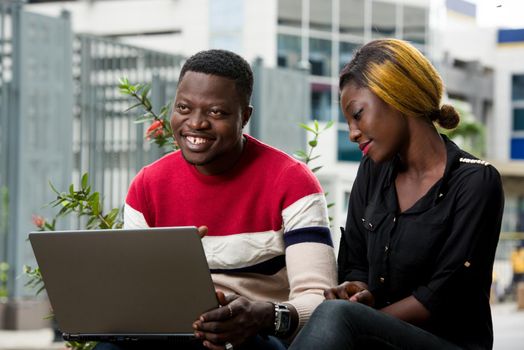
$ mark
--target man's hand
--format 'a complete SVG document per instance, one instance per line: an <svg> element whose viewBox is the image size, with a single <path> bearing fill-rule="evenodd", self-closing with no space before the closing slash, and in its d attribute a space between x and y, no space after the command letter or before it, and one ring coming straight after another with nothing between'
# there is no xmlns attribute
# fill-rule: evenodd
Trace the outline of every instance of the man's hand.
<svg viewBox="0 0 524 350"><path fill-rule="evenodd" d="M214 350L224 350L226 342L230 342L233 346L237 346L266 329L272 329L274 314L274 308L272 303L266 302L256 302L248 300L247 298L236 295L231 295L225 296L223 292L217 290L217 297L219 301L220 307L203 314L193 325L195 336L203 341L203 345L208 348Z"/></svg>
<svg viewBox="0 0 524 350"><path fill-rule="evenodd" d="M208 227L206 226L202 226L198 227L198 233L202 239L206 234L207 236L208 231Z"/></svg>
<svg viewBox="0 0 524 350"><path fill-rule="evenodd" d="M374 306L374 298L367 288L367 284L359 281L346 281L336 287L328 289L324 291L324 295L326 299L344 299L349 301L358 302L370 306Z"/></svg>

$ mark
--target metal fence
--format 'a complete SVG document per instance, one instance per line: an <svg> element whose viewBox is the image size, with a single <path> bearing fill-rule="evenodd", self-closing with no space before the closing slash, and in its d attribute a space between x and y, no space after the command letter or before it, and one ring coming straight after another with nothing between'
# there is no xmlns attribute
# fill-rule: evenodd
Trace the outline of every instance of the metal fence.
<svg viewBox="0 0 524 350"><path fill-rule="evenodd" d="M24 264L35 265L31 249L26 240L28 232L35 229L31 221L32 214L41 214L49 218L57 212L52 208L43 206L54 198L47 181L52 182L57 189L65 191L70 183L79 184L82 173L89 172L92 188L104 195L104 209L121 207L131 179L142 166L160 157L163 151L144 140L144 125L134 123L137 113L125 113L126 109L134 102L119 92L118 86L120 77L127 77L132 83L152 83L152 105L157 110L173 97L183 57L152 51L97 37L73 34L68 13L64 13L57 19L28 12L23 9L23 0L0 0L0 260L10 262L9 286L11 295L19 296L33 293L23 288L24 280L19 278ZM59 225L62 229L81 224L74 220Z"/></svg>
<svg viewBox="0 0 524 350"><path fill-rule="evenodd" d="M120 93L118 87L119 78L126 77L133 83L151 84L153 108L157 111L174 97L178 75L183 61L183 57L144 49L102 38L82 34L75 36L74 45L73 67L75 100L73 126L74 182L78 183L83 173L88 172L90 176L90 182L95 189L105 196L104 204L106 209L122 206L129 183L139 169L144 165L160 157L163 152L155 145L151 145L144 139L145 125L134 123L138 111L124 112L127 108L136 102Z"/></svg>
<svg viewBox="0 0 524 350"><path fill-rule="evenodd" d="M7 117L8 113L8 85L11 80L11 67L12 63L11 56L11 50L10 25L11 19L8 13L10 6L7 2L0 1L0 246L7 247L7 214L8 208L6 199L7 193L7 171L8 167L7 160L7 145L8 121ZM0 248L0 261L5 260L5 250Z"/></svg>

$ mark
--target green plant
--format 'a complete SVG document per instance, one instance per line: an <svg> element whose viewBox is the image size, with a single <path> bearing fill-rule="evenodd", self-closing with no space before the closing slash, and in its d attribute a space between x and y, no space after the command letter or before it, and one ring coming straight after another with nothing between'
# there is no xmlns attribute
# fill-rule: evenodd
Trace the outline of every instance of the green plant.
<svg viewBox="0 0 524 350"><path fill-rule="evenodd" d="M8 285L7 287L8 278L9 264L6 262L0 262L0 302L4 301L7 299L8 295Z"/></svg>
<svg viewBox="0 0 524 350"><path fill-rule="evenodd" d="M302 150L299 150L293 153L294 157L302 161L307 165L312 161L320 157L320 155L313 156L314 149L318 146L318 139L321 133L333 126L333 121L329 121L321 130L317 120L313 120L313 128L306 124L300 123L299 126L308 132L313 134L313 139L308 142L308 148L306 151ZM322 166L318 166L311 169L312 172L315 173L323 167Z"/></svg>
<svg viewBox="0 0 524 350"><path fill-rule="evenodd" d="M167 152L174 150L178 148L173 137L173 132L171 128L169 110L170 112L170 103L167 104L161 107L158 114L154 112L152 104L148 96L150 91L150 84L131 84L126 77L120 79L119 84L119 89L122 94L127 95L136 100L135 104L126 109L126 112L140 107L144 111L135 121L135 123L143 123L152 122L146 132L145 138L163 148Z"/></svg>
<svg viewBox="0 0 524 350"><path fill-rule="evenodd" d="M332 127L334 121L329 121L321 130L319 124L317 120L314 120L312 128L306 124L301 123L298 125L308 132L313 134L313 139L308 141L307 150L299 150L293 153L294 157L302 161L307 165L310 166L310 162L320 157L320 155L313 155L314 150L318 145L318 140L320 135L326 130ZM310 169L314 173L318 172L323 166L317 166ZM329 202L327 205L328 209L334 206L336 204L333 202ZM327 197L330 193L326 192L323 194ZM330 223L333 218L329 217Z"/></svg>
<svg viewBox="0 0 524 350"><path fill-rule="evenodd" d="M74 185L70 185L67 192L59 192L50 182L50 187L56 195L56 199L49 203L50 206L60 208L57 214L50 221L38 215L33 215L33 224L41 231L54 231L56 228L56 224L59 219L72 214L79 218L86 218L85 227L88 229L117 229L122 227L121 210L118 208L111 209L106 214L103 210L103 202L100 193L92 190L89 184L89 178L86 172L81 179L80 188L75 189ZM41 273L39 267L32 267L25 264L24 273L28 279L24 286L36 290L35 294L38 295L44 290L44 286ZM96 344L96 342L67 342L66 346L75 350L91 350Z"/></svg>

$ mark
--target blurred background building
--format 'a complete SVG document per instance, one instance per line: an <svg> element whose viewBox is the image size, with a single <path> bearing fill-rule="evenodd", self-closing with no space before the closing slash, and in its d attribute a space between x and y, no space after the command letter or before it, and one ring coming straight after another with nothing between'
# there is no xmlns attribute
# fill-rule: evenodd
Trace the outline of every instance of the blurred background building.
<svg viewBox="0 0 524 350"><path fill-rule="evenodd" d="M30 249L24 239L31 228L31 213L41 210L40 205L46 203L47 180L63 187L71 182L78 183L82 173L89 171L95 188L105 194L111 207L120 206L130 180L143 164L160 155L142 140L144 130L132 123L133 117L122 113L128 102L117 91L118 78L126 74L132 82L153 83L153 101L160 105L173 98L178 70L186 57L207 48L221 48L235 51L253 63L256 77L254 98L255 113L248 131L263 140L290 153L306 147L307 136L297 123L318 120L323 124L331 120L336 124L321 135L317 154L321 155L314 165L324 166L318 174L330 201L336 203L331 212L335 242L339 238L338 227L344 225L348 199L361 155L357 146L349 142L347 126L339 108L338 72L351 58L354 49L375 38L392 37L410 41L429 57L441 73L445 82L448 102L459 106L468 121L483 125L482 146L472 150L496 165L503 177L506 199L502 239L497 258L497 274L502 286L510 282L511 272L508 256L524 229L524 19L521 28L480 27L477 19L478 5L466 0L94 0L63 1L28 0L22 5L26 18L16 28L26 28L27 38L41 44L27 64L29 68L39 66L45 70L58 61L48 52L71 52L59 66L68 72L66 87L57 80L53 100L65 116L55 122L65 127L62 140L47 139L55 148L41 154L44 160L52 152L62 151L47 172L39 172L28 166L36 161L34 157L20 160L15 171L2 166L22 157L26 146L10 151L17 143L4 131L1 140L0 185L9 190L12 204L19 200L19 208L10 207L11 238L7 239L0 257L15 266L31 259ZM34 91L21 105L20 113L38 113L47 109L50 119L39 121L42 128L58 114L46 107L47 99L39 94L49 88L44 77L7 73L15 65L10 54L18 48L0 43L0 94L13 79L26 79ZM20 130L15 139L28 141L19 124L8 124L7 111L0 113L1 130ZM63 21L56 33L71 33L65 38L47 33L44 21ZM42 178L38 197L29 196L27 190L37 175ZM5 9L2 36L10 40L17 36L8 27L8 13ZM17 282L13 293L23 295L21 282ZM17 171L24 170L28 179L23 183ZM29 47L22 47L21 55L29 56ZM39 138L43 129L38 129L30 136ZM489 9L495 14L499 9L494 2ZM32 149L46 150L46 146L39 144ZM44 42L56 45L46 49ZM3 0L2 4L21 2ZM66 98L67 90L72 92L70 99ZM46 78L54 81L55 73ZM73 63L66 67L68 58Z"/></svg>

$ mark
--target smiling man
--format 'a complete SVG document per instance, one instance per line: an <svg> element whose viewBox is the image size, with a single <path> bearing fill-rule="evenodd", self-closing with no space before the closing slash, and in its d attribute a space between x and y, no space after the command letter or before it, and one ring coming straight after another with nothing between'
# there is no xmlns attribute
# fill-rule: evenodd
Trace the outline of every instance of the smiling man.
<svg viewBox="0 0 524 350"><path fill-rule="evenodd" d="M307 320L315 307L324 299L323 290L336 284L335 261L330 233L325 198L317 179L304 164L244 133L243 129L249 120L253 109L249 104L253 86L253 76L249 64L241 57L231 52L220 50L211 50L201 52L189 58L181 70L171 122L176 141L180 149L143 168L131 184L126 201L124 224L125 228L138 228L168 226L208 226L208 233L202 240L220 303L225 306L203 314L193 325L198 344L190 348L231 349L282 349Z"/></svg>

